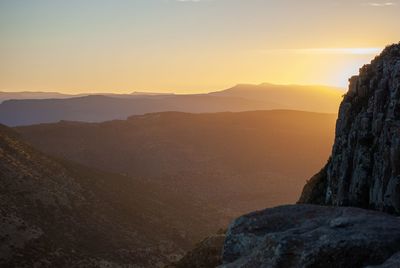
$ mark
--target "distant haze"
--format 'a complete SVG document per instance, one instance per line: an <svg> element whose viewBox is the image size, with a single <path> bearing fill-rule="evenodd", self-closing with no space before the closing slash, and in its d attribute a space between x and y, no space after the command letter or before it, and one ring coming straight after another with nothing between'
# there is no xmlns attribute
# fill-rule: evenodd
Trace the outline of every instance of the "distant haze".
<svg viewBox="0 0 400 268"><path fill-rule="evenodd" d="M142 115L148 113L171 111L175 111L195 113L226 112L261 110L285 109L329 113L336 113L343 94L341 89L322 86L301 86L293 85L287 86L268 84L253 85L243 84L228 89L207 94L189 94L185 95L163 94L145 94L141 93L129 94L111 94L76 96L64 95L56 93L20 93L0 94L0 101L5 100L0 105L0 123L10 126L26 125L57 122L61 120L95 122L120 119L125 119L132 115ZM44 99L39 99L41 95Z"/></svg>
<svg viewBox="0 0 400 268"><path fill-rule="evenodd" d="M180 0L71 0L65 1L43 0L1 0L0 5L0 91L57 91L65 93L99 92L128 93L135 91L152 91L186 93L208 92L220 88L227 88L238 82L257 84L267 81L282 84L321 84L346 87L349 76L358 73L358 68L372 59L385 45L399 41L400 0L385 1L381 0Z"/></svg>
<svg viewBox="0 0 400 268"><path fill-rule="evenodd" d="M236 216L252 210L296 201L306 180L318 171L320 166L326 162L332 146L336 115L294 111L259 111L236 113L225 113L193 114L170 112L131 117L127 120L96 123L63 122L54 124L44 124L17 128L21 135L40 150L58 157L69 159L85 165L160 183L169 191L189 193L200 200L205 200L221 210L231 211Z"/></svg>

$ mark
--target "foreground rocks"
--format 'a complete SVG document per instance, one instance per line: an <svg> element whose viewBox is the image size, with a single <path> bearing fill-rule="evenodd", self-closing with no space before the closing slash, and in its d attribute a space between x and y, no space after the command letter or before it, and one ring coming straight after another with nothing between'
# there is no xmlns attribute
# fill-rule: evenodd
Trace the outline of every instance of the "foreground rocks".
<svg viewBox="0 0 400 268"><path fill-rule="evenodd" d="M351 78L349 89L340 106L336 128L335 141L331 157L322 171L312 178L304 189L300 202L325 205L352 206L374 209L391 213L400 214L400 63L400 44L388 47L368 65L360 69L360 74Z"/></svg>
<svg viewBox="0 0 400 268"><path fill-rule="evenodd" d="M379 266L383 267L400 267L395 265L400 264L398 256L388 260L391 256L400 251L400 218L379 212L347 207L324 207L312 205L293 205L268 209L243 216L234 221L229 228L223 250L223 268L239 267L350 267L354 268L382 264L386 261L395 266Z"/></svg>

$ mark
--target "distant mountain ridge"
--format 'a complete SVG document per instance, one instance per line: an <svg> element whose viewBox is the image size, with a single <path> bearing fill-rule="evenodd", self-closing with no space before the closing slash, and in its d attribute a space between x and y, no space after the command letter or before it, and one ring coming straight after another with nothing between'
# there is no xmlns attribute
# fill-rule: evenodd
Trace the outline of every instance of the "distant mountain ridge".
<svg viewBox="0 0 400 268"><path fill-rule="evenodd" d="M65 97L59 98L7 100L0 104L0 123L10 126L29 125L43 123L53 123L63 120L74 121L97 122L119 119L125 119L132 115L139 115L158 112L173 111L196 113L233 112L260 110L285 109L330 113L335 113L342 98L343 92L335 88L320 86L301 86L261 84L262 85L239 85L223 91L204 94L183 95L138 93L128 94L112 94L92 95L69 98Z"/></svg>
<svg viewBox="0 0 400 268"><path fill-rule="evenodd" d="M1 92L0 90L0 103L1 103L8 100L23 99L59 99L76 97L80 95L77 95L66 94L55 92L35 92L31 91L17 92Z"/></svg>
<svg viewBox="0 0 400 268"><path fill-rule="evenodd" d="M177 112L167 112L133 116L126 120L119 120L100 123L64 122L15 128L23 138L44 152L89 166L145 179L163 184L166 189L190 194L201 200L205 200L236 215L267 206L296 201L306 178L317 170L324 162L331 148L336 115L284 110L231 113L219 113L193 114Z"/></svg>
<svg viewBox="0 0 400 268"><path fill-rule="evenodd" d="M238 97L261 101L272 101L278 105L279 109L287 109L307 111L330 113L335 113L342 98L344 91L339 88L314 85L276 85L267 83L257 85L245 84L240 84L228 89L218 92L210 93L211 95L220 96Z"/></svg>

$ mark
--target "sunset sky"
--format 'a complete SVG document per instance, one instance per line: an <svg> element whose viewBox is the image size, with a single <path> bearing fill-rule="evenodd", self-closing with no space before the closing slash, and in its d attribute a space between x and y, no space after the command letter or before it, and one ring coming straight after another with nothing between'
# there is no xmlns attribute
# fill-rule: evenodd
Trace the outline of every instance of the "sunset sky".
<svg viewBox="0 0 400 268"><path fill-rule="evenodd" d="M193 93L220 90L240 83L321 84L346 87L348 77L358 72L358 68L372 59L385 45L400 41L400 0L384 1L370 0L167 0L0 0L0 91L57 91L69 93L90 92L116 92L123 93L138 91Z"/></svg>

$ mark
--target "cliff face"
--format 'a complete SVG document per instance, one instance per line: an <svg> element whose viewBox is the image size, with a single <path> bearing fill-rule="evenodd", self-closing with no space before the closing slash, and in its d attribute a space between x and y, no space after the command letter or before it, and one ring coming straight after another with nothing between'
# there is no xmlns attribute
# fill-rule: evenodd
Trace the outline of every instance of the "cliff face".
<svg viewBox="0 0 400 268"><path fill-rule="evenodd" d="M300 198L299 203L311 203L324 205L347 206L354 206L379 210L397 214L400 214L400 43L388 47L368 65L366 65L360 69L360 74L351 78L349 89L341 104L336 126L335 141L331 157L325 167L307 183Z"/></svg>

